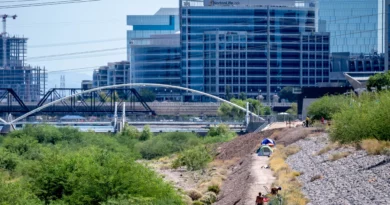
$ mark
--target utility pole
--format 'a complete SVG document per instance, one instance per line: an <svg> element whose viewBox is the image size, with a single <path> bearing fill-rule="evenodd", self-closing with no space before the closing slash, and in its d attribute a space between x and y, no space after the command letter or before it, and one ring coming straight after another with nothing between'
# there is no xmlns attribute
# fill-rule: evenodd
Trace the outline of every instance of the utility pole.
<svg viewBox="0 0 390 205"><path fill-rule="evenodd" d="M17 17L17 15L9 16L11 15L4 14L0 16L2 18L3 26L3 31L1 35L2 35L3 45L3 68L5 69L7 66L7 38L8 38L6 30L6 22L7 18L11 18L15 20Z"/></svg>

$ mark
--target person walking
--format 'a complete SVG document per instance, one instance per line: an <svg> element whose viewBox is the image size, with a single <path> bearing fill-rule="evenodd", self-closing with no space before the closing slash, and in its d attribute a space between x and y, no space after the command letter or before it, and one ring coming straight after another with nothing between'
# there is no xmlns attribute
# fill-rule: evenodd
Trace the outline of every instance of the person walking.
<svg viewBox="0 0 390 205"><path fill-rule="evenodd" d="M321 119L321 124L325 124L324 123L325 120L323 116Z"/></svg>
<svg viewBox="0 0 390 205"><path fill-rule="evenodd" d="M261 192L259 192L259 194L256 198L256 205L264 205L264 197L263 197Z"/></svg>

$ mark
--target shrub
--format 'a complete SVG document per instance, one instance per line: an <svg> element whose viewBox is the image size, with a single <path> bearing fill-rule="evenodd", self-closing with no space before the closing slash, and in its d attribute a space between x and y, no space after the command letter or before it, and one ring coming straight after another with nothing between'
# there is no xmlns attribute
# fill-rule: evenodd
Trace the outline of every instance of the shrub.
<svg viewBox="0 0 390 205"><path fill-rule="evenodd" d="M202 195L199 191L195 190L192 190L188 191L187 195L194 201L195 201L201 198L202 196Z"/></svg>
<svg viewBox="0 0 390 205"><path fill-rule="evenodd" d="M194 200L193 205L204 205L204 203L200 201L195 201Z"/></svg>
<svg viewBox="0 0 390 205"><path fill-rule="evenodd" d="M343 96L325 96L312 103L308 108L308 115L312 116L312 119L316 120L320 120L323 116L326 119L330 120L332 119L334 114L340 112L344 104L348 101L346 97L342 95Z"/></svg>
<svg viewBox="0 0 390 205"><path fill-rule="evenodd" d="M216 127L211 127L207 134L207 136L214 137L219 136L223 136L221 135L225 136L231 133L231 132L230 128L226 125L225 124L221 124Z"/></svg>
<svg viewBox="0 0 390 205"><path fill-rule="evenodd" d="M55 205L76 204L138 204L147 203L144 205L183 204L182 199L171 185L166 183L153 171L134 161L136 155L131 147L121 142L133 142L124 137L93 133L81 133L74 129L67 128L63 129L45 126L30 127L11 133L0 146L0 204L50 204ZM49 130L55 137L39 132ZM3 172L13 176L6 179L2 177Z"/></svg>
<svg viewBox="0 0 390 205"><path fill-rule="evenodd" d="M151 159L169 155L170 154L182 151L195 146L199 145L201 141L195 134L191 133L166 133L156 136L151 138L151 139L141 143L136 146L140 153L144 159Z"/></svg>
<svg viewBox="0 0 390 205"><path fill-rule="evenodd" d="M208 191L210 192L214 192L215 194L219 194L220 190L220 187L217 185L212 185L208 187Z"/></svg>
<svg viewBox="0 0 390 205"><path fill-rule="evenodd" d="M202 202L207 205L210 205L216 202L217 200L217 195L213 192L206 192L200 200Z"/></svg>
<svg viewBox="0 0 390 205"><path fill-rule="evenodd" d="M150 126L146 125L145 125L141 134L139 138L139 140L144 141L148 140L148 139L152 138L153 134L151 133Z"/></svg>
<svg viewBox="0 0 390 205"><path fill-rule="evenodd" d="M191 171L195 170L199 170L205 168L208 163L209 162L210 162L212 158L209 152L206 147L202 146L197 146L197 147L190 149L187 150L181 153L177 159L173 162L173 168L176 168L182 166L186 166L188 171L189 170Z"/></svg>
<svg viewBox="0 0 390 205"><path fill-rule="evenodd" d="M27 183L23 180L6 181L8 180L6 176L4 176L0 171L0 204L5 204L3 205L11 204L15 204L38 205L42 205L42 204L38 198L31 192L30 188Z"/></svg>
<svg viewBox="0 0 390 205"><path fill-rule="evenodd" d="M18 160L16 155L5 150L1 148L0 149L0 172L1 170L2 169L10 171L13 171L16 167L18 163Z"/></svg>
<svg viewBox="0 0 390 205"><path fill-rule="evenodd" d="M357 98L353 98L348 105L343 106L341 110L333 116L332 126L330 130L330 136L333 141L338 141L342 143L360 142L365 139L376 139L380 141L390 141L390 126L387 125L390 123L388 116L390 116L390 109L387 108L390 106L390 92L384 92L378 93L364 93Z"/></svg>
<svg viewBox="0 0 390 205"><path fill-rule="evenodd" d="M379 155L385 153L386 153L386 149L390 149L390 142L379 141L375 139L368 139L362 141L361 146L368 154L373 155Z"/></svg>
<svg viewBox="0 0 390 205"><path fill-rule="evenodd" d="M125 125L124 129L121 134L123 136L133 139L139 139L140 137L140 133L137 128L133 126Z"/></svg>

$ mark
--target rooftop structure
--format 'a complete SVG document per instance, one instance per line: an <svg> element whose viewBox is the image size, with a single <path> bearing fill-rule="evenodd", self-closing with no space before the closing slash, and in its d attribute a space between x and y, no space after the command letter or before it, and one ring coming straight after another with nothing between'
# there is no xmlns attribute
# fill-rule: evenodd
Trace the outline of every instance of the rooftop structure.
<svg viewBox="0 0 390 205"><path fill-rule="evenodd" d="M177 8L162 8L153 15L127 15L127 25L132 26L132 30L127 30L128 54L128 62L131 58L131 49L132 39L137 38L148 38L152 35L157 34L169 34L176 33L179 29L179 13Z"/></svg>
<svg viewBox="0 0 390 205"><path fill-rule="evenodd" d="M110 63L109 62L107 66L102 66L96 70L94 71L92 84L93 88L101 87L106 86L112 85L125 84L130 82L130 63L127 61L122 61L120 62L116 62Z"/></svg>

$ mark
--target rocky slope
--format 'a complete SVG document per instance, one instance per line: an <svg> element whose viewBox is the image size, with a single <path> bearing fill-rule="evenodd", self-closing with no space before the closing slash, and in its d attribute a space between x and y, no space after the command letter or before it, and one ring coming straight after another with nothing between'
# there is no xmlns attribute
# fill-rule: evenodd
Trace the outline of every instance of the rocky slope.
<svg viewBox="0 0 390 205"><path fill-rule="evenodd" d="M329 144L327 134L321 134L317 136L304 139L293 143L301 147L301 151L296 154L289 157L286 161L292 169L301 172L299 179L303 185L303 191L312 205L328 205L332 204L337 205L375 204L380 205L390 205L390 156L371 156L362 150L356 150L352 147L345 147L334 149L320 155L317 153ZM337 160L330 160L335 156L341 154L348 155Z"/></svg>

